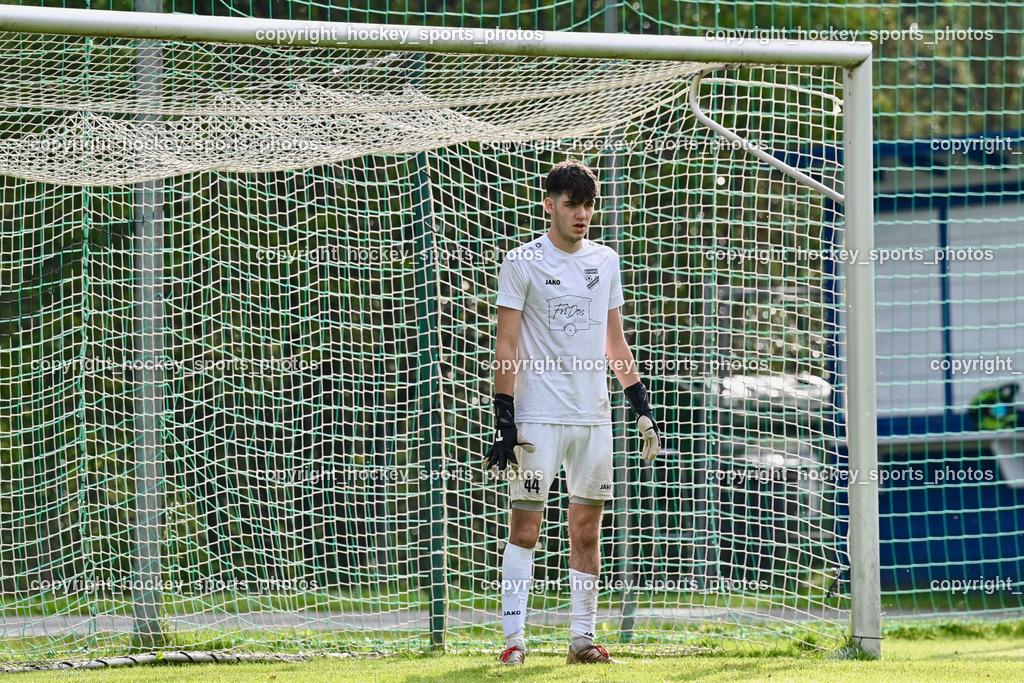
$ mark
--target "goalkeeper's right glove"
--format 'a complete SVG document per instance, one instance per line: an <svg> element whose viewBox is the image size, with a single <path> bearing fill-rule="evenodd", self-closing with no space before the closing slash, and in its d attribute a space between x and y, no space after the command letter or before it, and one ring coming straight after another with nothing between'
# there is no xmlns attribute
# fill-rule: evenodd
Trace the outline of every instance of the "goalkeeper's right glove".
<svg viewBox="0 0 1024 683"><path fill-rule="evenodd" d="M642 456L645 461L652 462L660 452L661 442L661 435L647 398L647 390L641 381L623 390L634 412L638 416L637 425L644 443L642 451Z"/></svg>
<svg viewBox="0 0 1024 683"><path fill-rule="evenodd" d="M517 449L521 449L528 453L532 453L536 450L534 445L523 440L519 435L515 423L513 397L505 394L496 394L494 399L496 420L496 426L498 433L497 439L487 452L485 459L485 468L498 475L504 472L509 463L518 464Z"/></svg>

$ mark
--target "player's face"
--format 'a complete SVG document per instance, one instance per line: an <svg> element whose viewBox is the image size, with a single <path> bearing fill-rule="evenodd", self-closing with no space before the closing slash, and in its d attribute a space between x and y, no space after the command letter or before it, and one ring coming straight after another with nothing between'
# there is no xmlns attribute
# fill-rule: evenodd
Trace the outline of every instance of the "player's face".
<svg viewBox="0 0 1024 683"><path fill-rule="evenodd" d="M566 251L574 251L587 234L594 212L594 203L572 202L566 192L554 197L545 198L545 210L552 216L552 223L551 236L556 238L555 245Z"/></svg>

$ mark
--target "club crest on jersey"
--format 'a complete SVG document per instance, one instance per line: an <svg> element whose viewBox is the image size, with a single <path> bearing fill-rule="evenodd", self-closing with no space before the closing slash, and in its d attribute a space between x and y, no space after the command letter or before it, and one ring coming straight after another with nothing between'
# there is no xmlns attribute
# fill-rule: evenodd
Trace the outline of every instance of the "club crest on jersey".
<svg viewBox="0 0 1024 683"><path fill-rule="evenodd" d="M595 289L599 283L598 269L594 268L589 268L584 270L587 288L591 290Z"/></svg>

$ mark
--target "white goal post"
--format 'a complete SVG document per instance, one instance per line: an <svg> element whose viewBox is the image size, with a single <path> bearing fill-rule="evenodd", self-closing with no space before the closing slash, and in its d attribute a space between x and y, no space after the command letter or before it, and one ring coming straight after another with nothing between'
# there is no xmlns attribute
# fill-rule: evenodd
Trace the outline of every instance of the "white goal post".
<svg viewBox="0 0 1024 683"><path fill-rule="evenodd" d="M476 463L482 455L479 412L488 410L486 399L463 387L450 359L479 353L472 344L493 345L477 328L488 323L483 315L477 323L477 309L493 311L492 268L453 266L454 276L440 275L437 260L371 267L354 280L311 257L309 249L326 248L318 236L334 237L347 248L366 249L370 235L351 235L352 226L379 230L397 243L407 238L419 253L434 252L446 238L451 211L432 207L435 201L463 202L478 215L479 224L452 243L464 246L483 234L499 245L525 236L508 233L523 223L530 209L521 207L524 188L501 190L504 177L534 166L513 155L495 161L482 157L462 162L455 153L444 159L446 183L431 183L431 167L424 156L434 148L459 147L475 150L490 139L514 144L545 139L563 140L592 131L654 130L659 125L678 126L677 117L702 123L702 134L731 141L748 160L734 162L751 181L748 187L775 188L785 184L781 197L816 217L831 211L837 218L814 218L842 224L842 248L853 254L869 254L873 247L872 94L871 44L863 43L800 41L735 41L703 38L535 31L531 32L374 25L41 8L0 5L0 73L23 74L0 88L0 143L5 153L0 174L15 179L4 193L5 204L29 193L45 206L40 245L62 232L85 235L66 250L86 250L81 264L65 273L67 300L53 306L73 309L85 331L74 338L89 358L127 358L143 370L109 381L104 369L86 369L68 381L69 406L63 414L68 426L57 443L81 451L75 462L60 460L20 483L32 490L32 477L57 479L54 468L75 485L60 494L59 512L71 527L82 526L82 536L72 536L89 557L76 557L65 564L75 576L118 576L113 555L131 553L130 574L136 579L128 613L122 613L109 590L96 613L109 616L112 631L130 624L135 646L146 652L188 650L179 640L168 646L160 604L173 599L180 615L193 608L208 615L199 621L205 634L194 649L225 649L209 631L240 616L228 617L216 599L237 605L237 596L226 597L225 584L202 599L162 591L170 576L197 576L195 566L213 567L236 580L216 554L239 538L252 538L252 555L281 572L263 574L249 566L264 587L286 583L291 591L273 591L253 610L286 617L246 622L241 628L294 628L287 615L320 607L341 615L364 594L369 605L355 622L316 616L324 630L373 629L377 632L424 633L433 646L443 645L454 622L470 629L478 596L447 585L461 547L478 543L476 522L452 518L445 505L456 509L471 497L491 496L472 486L457 490L437 477L425 478L424 489L404 489L399 501L384 484L367 484L352 494L321 493L308 494L310 508L288 508L316 521L295 531L284 517L263 529L244 515L271 514L295 502L281 502L272 477L262 493L239 503L234 488L256 476L232 459L223 478L197 474L203 494L177 487L172 479L208 465L169 465L173 456L195 464L230 440L253 440L249 454L260 452L285 470L314 465L322 455L328 410L307 410L325 389L309 374L299 374L292 380L259 380L244 386L221 373L213 383L207 366L193 359L214 355L255 362L294 350L294 358L337 364L339 374L352 372L351 360L375 345L372 363L383 379L371 391L356 383L339 388L334 437L360 466L394 467L414 462L435 474L458 460ZM841 298L845 310L837 360L845 368L845 403L837 410L847 458L848 476L848 529L850 644L872 655L881 655L878 504L877 461L875 400L874 265L868 258L843 264ZM770 100L770 94L733 95L744 86L724 77L716 81L713 97L701 90L701 79L712 80L715 71L772 68L823 67L841 71L841 129L832 132L841 140L841 159L828 159L841 170L818 174L813 165L796 168L787 159L815 145L816 123L804 123L809 136L797 140L805 146L775 149L746 143L757 124L735 131L706 109L728 101L761 103ZM62 616L65 612L49 612L50 602L29 593L44 575L50 584L67 576L40 572L53 558L25 562L25 549L59 544L40 520L40 530L24 535L18 528L0 539L0 567L9 560L16 576L0 586L0 622L8 648L0 647L0 665L40 657L43 650L70 656L65 649L41 646L47 629L18 611L33 604L47 616ZM395 543L428 544L419 563L408 568L401 581L388 582L385 576L370 594L361 593L356 579L316 594L316 598L295 599L295 584L339 575L331 556L346 533L352 537L351 561L380 572L395 557L413 554ZM645 185L641 170L633 180L638 190L628 192L612 182L611 221L644 205L643 192L686 195L688 186L714 174L726 186L730 168L718 156L705 158L693 170L665 171L687 175L685 179L664 175ZM39 144L80 132L94 143L141 130L172 136L183 153L167 153L165 149L147 150L133 161L122 148L104 147L99 156L80 149L62 156L59 143L38 153ZM277 259L266 281L288 276L297 288L273 283L256 287L266 299L241 302L252 274L223 259L241 249ZM343 297L341 308L391 295L401 288L398 305L385 304L383 316L365 327L330 309L329 297ZM401 160L366 163L329 174L320 191L320 176L305 184L274 175L378 154ZM318 143L308 151L270 149L267 129L296 131L305 125ZM652 238L665 252L678 254L688 249L685 218L704 215L694 207L681 205L673 218L680 234ZM417 601L414 577L426 576L425 619L377 618L372 612L382 604L397 613ZM280 255L287 238L277 236L277 228L302 231L305 270L289 270ZM97 501L117 498L99 488L121 486L114 481L121 476L133 479L120 499L126 507L113 522L96 514ZM133 226L125 242L108 241L101 255L89 235L101 229L100 213L105 216L102 230L126 221ZM65 73L58 52L67 36L85 38L72 48L88 68L88 74ZM633 537L620 550L624 575L637 571L636 544L663 542L654 523L650 537ZM24 278L38 257L28 246L25 251L4 255L2 267ZM788 621L802 589L788 588L763 614ZM28 462L30 451L56 447L26 427L18 436L24 446L10 457ZM783 210L766 200L768 222L800 240L805 237ZM381 324L405 325L405 315L415 318L407 346L375 333ZM667 303L662 313L665 331L672 331L677 309L671 300L677 285L658 282L658 297ZM215 149L211 142L229 138L236 145L245 131L259 141L243 154ZM320 78L304 90L282 86L289 73L299 79L308 64L315 64ZM641 504L615 514L616 529L632 529L647 512ZM349 331L360 339L333 355L317 347ZM327 512L345 504L364 506L363 520L339 520ZM11 235L34 231L17 220L0 222L0 238L21 246ZM210 213L220 211L243 227L228 235L207 221ZM618 152L604 156L615 178L625 178L632 167ZM708 603L704 611L679 608L679 614L717 616L735 607L734 603ZM550 122L542 112L562 101L568 102L570 122ZM634 636L635 607L630 597L622 611L624 640ZM65 356L48 341L29 341L39 348L39 358L83 359L78 355ZM32 287L18 285L11 308L25 308L29 290L43 292L42 280ZM193 363L175 378L159 364L166 357ZM54 627L73 652L80 652L80 631ZM402 407L394 412L356 409L381 397ZM415 177L399 203L379 188L406 183L409 173ZM501 516L503 501L487 497L487 528ZM615 225L606 225L606 237L620 245L644 240L624 237ZM15 367L0 382L27 382L30 368ZM331 201L353 207L337 225L332 221ZM478 95L463 79L494 73ZM118 432L126 422L110 417L123 410L136 411L127 435ZM500 66L504 59L523 59L522 77ZM404 354L416 357L420 364L394 370L394 359ZM719 508L734 501L717 492L701 504ZM233 419L214 421L205 410L220 410L223 399ZM818 95L791 86L798 108ZM651 343L652 355L672 352L673 343L666 339ZM763 134L785 136L785 124L764 123ZM634 168L672 165L675 161L651 157ZM617 458L632 448L631 434L617 441ZM658 268L657 262L637 257L635 272ZM196 250L174 257L164 245L174 243ZM757 565L772 572L790 560L775 558ZM374 89L360 90L358 80L371 71ZM516 114L515 125L499 122L503 107ZM407 520L417 514L425 521L413 533L407 529ZM202 286L218 288L226 281L229 287L216 295L203 295ZM65 186L83 194L66 201L58 195ZM82 424L92 418L116 427L105 430ZM829 615L829 595L801 618L817 609ZM118 334L116 351L102 351L102 345ZM334 54L358 54L358 58L339 58L337 67L329 68ZM644 297L643 277L637 276L634 297ZM796 570L778 569L782 581L792 581ZM462 190L475 180L494 189ZM418 445L413 436L424 444L434 437L447 448ZM391 212L407 216L406 223L385 220ZM712 560L693 557L692 567L713 565ZM708 244L725 239L712 227ZM493 554L494 535L487 531L487 552ZM70 599L59 609L85 609ZM204 159L197 150L207 143L213 151ZM346 87L332 90L331 76L336 76ZM170 327L171 318L189 327L184 331ZM649 615L668 614L652 602ZM707 511L695 502L692 520ZM731 111L730 121L743 121L743 112ZM118 539L104 550L104 533ZM131 396L129 409L121 405L119 395ZM209 202L199 207L197 196L209 193ZM771 91L767 75L756 87ZM74 212L75 218L61 217L62 206ZM280 340L291 333L297 341L292 346ZM20 409L3 404L0 416ZM201 247L213 250L217 255L196 255ZM277 398L271 402L256 395L263 391ZM333 646L319 641L313 649L328 650ZM836 208L824 211L815 203L823 201ZM249 49L239 58L230 46ZM313 545L320 549L313 558L306 551ZM121 288L126 280L134 290L124 293ZM629 484L646 491L644 480ZM294 648L306 652L301 636ZM211 47L189 52L196 43ZM282 435L280 423L293 421ZM478 60L466 66L458 57ZM92 194L99 185L113 189ZM37 519L53 521L41 510ZM390 445L405 438L411 445ZM456 341L438 342L443 334ZM393 419L406 426L394 427L388 421ZM50 53L57 67L47 66ZM76 591L87 598L95 591ZM118 250L131 256L122 262ZM596 120L585 122L589 110ZM193 230L197 223L210 229Z"/></svg>

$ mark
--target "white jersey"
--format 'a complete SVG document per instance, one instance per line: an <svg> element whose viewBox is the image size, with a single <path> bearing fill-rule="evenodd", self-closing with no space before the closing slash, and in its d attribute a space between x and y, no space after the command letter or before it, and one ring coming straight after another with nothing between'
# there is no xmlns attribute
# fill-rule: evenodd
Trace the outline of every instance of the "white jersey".
<svg viewBox="0 0 1024 683"><path fill-rule="evenodd" d="M523 311L518 350L519 365L515 385L516 422L576 425L601 425L612 423L607 387L608 367L606 345L608 311L623 305L618 256L612 249L584 239L575 253L559 250L545 235L510 252L503 261L499 275L497 305Z"/></svg>

